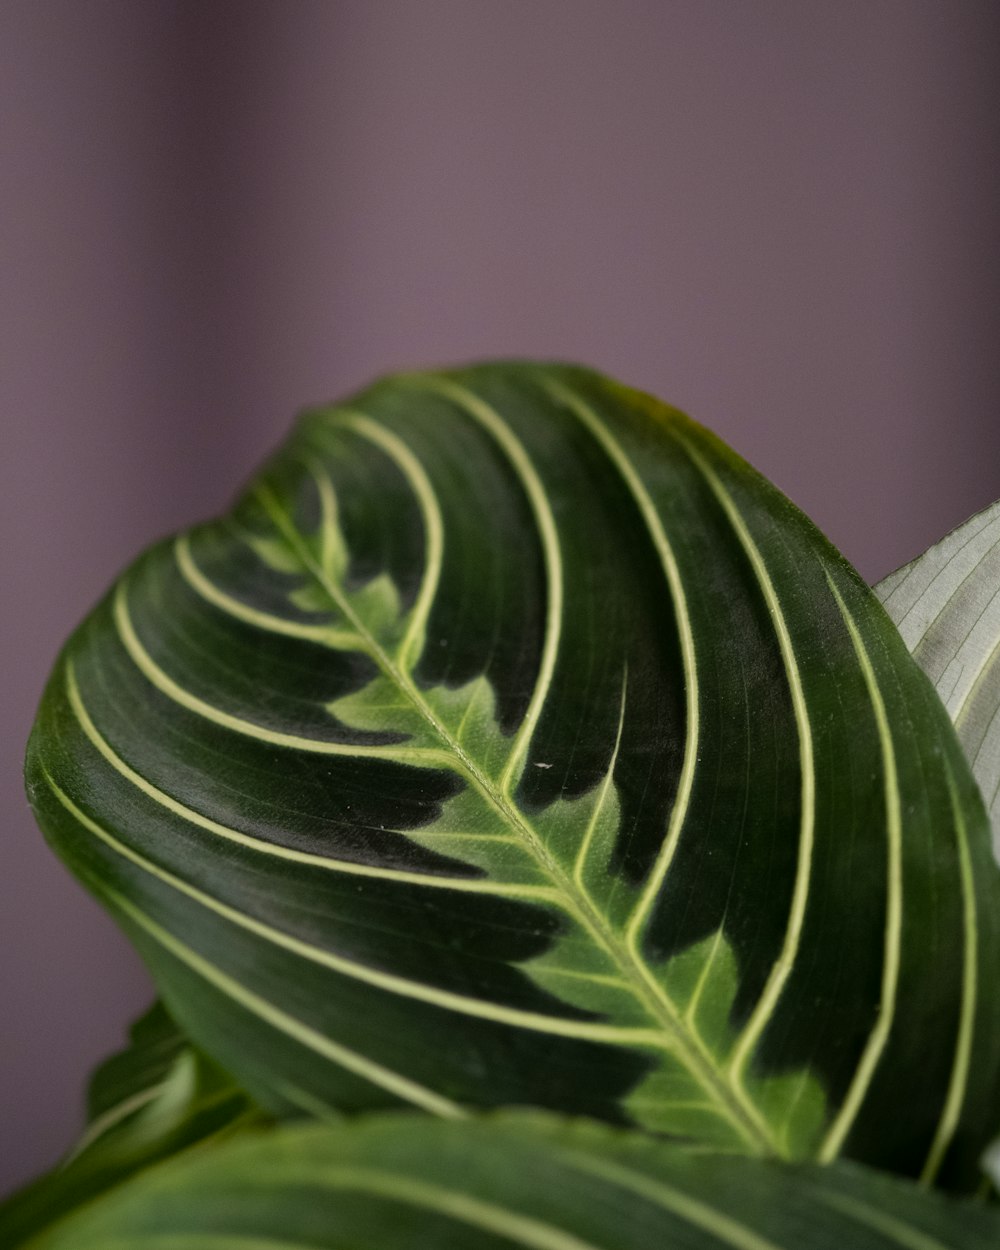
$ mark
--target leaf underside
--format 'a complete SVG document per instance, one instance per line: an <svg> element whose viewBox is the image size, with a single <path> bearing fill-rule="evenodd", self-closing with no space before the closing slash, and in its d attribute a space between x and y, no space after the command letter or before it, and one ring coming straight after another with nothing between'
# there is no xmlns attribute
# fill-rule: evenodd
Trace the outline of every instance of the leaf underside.
<svg viewBox="0 0 1000 1250"><path fill-rule="evenodd" d="M918 663L932 680L952 719L987 804L992 821L994 854L1000 859L1000 501L970 519L921 556L883 580L874 588Z"/></svg>
<svg viewBox="0 0 1000 1250"><path fill-rule="evenodd" d="M517 364L389 379L343 405L309 413L229 516L161 544L139 559L69 642L47 691L28 753L29 787L42 827L72 868L115 914L143 953L174 1016L198 1043L277 1116L413 1106L453 1119L483 1105L534 1104L694 1139L724 1150L829 1161L841 1154L958 1186L972 1184L1000 1091L1000 1004L994 991L1000 900L981 801L942 707L869 590L803 516L733 453L683 415L581 369Z"/></svg>
<svg viewBox="0 0 1000 1250"><path fill-rule="evenodd" d="M717 1250L993 1250L1000 1238L1000 1212L971 1202L959 1202L854 1166L806 1167L693 1151L583 1121L569 1125L538 1116L500 1117L477 1123L447 1124L423 1116L375 1116L356 1125L286 1128L222 1146L203 1158L174 1160L33 1242L30 1250L270 1250L305 1246L333 1250L504 1250L648 1250L652 1247Z"/></svg>
<svg viewBox="0 0 1000 1250"><path fill-rule="evenodd" d="M88 1203L160 1161L197 1145L216 1144L232 1133L265 1121L239 1088L187 1042L159 1003L132 1026L129 1047L98 1067L88 1089L86 1129L71 1153L54 1169L0 1204L0 1246L13 1247L82 1204Z"/></svg>

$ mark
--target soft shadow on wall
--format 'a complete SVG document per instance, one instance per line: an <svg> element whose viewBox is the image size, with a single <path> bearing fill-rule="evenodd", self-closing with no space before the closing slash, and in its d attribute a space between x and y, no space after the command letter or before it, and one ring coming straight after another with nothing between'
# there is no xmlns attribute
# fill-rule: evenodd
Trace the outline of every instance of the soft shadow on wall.
<svg viewBox="0 0 1000 1250"><path fill-rule="evenodd" d="M502 354L582 359L665 396L717 429L800 503L871 578L904 560L1000 492L999 282L1000 10L991 0L882 0L878 3L560 2L248 0L163 2L10 0L0 13L0 97L6 194L2 221L4 370L0 371L8 464L4 636L9 688L3 709L2 799L8 823L1 908L0 1189L50 1163L77 1129L83 1074L120 1041L124 1024L151 992L122 939L43 848L21 796L19 758L45 674L60 642L118 568L150 539L218 508L282 433L295 407L336 395L387 369Z"/></svg>

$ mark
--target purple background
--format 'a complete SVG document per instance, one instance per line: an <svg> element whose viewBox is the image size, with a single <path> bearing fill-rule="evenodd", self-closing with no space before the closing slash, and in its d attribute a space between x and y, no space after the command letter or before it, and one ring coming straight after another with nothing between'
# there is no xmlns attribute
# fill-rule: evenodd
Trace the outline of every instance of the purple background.
<svg viewBox="0 0 1000 1250"><path fill-rule="evenodd" d="M994 0L708 0L592 3L587 0L211 0L6 0L0 9L0 390L4 427L2 799L5 814L0 905L0 1189L52 1161L78 1127L83 1077L150 995L145 976L115 930L43 847L21 797L20 754L45 676L59 643L123 563L153 537L219 508L284 430L293 412L393 368L511 354L581 359L664 396L715 428L807 510L869 578L883 575L1000 493L1000 244L1000 8Z"/></svg>

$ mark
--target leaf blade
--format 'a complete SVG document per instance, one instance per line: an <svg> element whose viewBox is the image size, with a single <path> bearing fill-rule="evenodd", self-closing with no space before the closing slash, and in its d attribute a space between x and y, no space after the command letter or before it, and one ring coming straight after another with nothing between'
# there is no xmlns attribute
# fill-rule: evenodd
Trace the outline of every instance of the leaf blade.
<svg viewBox="0 0 1000 1250"><path fill-rule="evenodd" d="M966 825L973 857L983 814L944 715L859 579L794 509L726 448L681 415L578 369L499 365L442 377L393 379L343 407L312 414L228 520L195 531L143 558L72 642L45 700L29 761L39 813L58 849L131 930L179 1020L279 1115L311 1101L358 1110L407 1100L450 1117L482 1103L536 1102L760 1153L857 1157L969 1179L982 1141L982 1096L1000 1080L996 1058L979 1066L996 1014L971 1000L1000 936L987 906L998 884L962 867ZM926 1104L885 1112L914 1080L927 1090ZM956 882L957 906L936 882Z"/></svg>
<svg viewBox="0 0 1000 1250"><path fill-rule="evenodd" d="M853 1250L978 1250L994 1245L1000 1228L998 1212L971 1202L959 1203L857 1167L797 1168L732 1156L715 1156L582 1122L571 1125L540 1116L504 1116L452 1125L408 1116L387 1116L351 1125L282 1129L216 1148L198 1160L170 1163L34 1244L35 1250L129 1245L137 1250L173 1250L210 1244L240 1250L277 1245L370 1246L375 1250L396 1250L417 1244L440 1250L465 1246L488 1250L517 1246L540 1250L642 1250L651 1245L680 1245L699 1250L825 1250L849 1244Z"/></svg>

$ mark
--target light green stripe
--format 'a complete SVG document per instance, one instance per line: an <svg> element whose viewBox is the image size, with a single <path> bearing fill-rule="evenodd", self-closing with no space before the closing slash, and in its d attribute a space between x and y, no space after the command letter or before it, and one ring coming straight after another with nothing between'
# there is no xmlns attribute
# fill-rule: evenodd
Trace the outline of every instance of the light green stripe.
<svg viewBox="0 0 1000 1250"><path fill-rule="evenodd" d="M586 972L569 968L564 968L554 965L546 965L543 971L546 978L559 977L584 980L589 984L597 984L626 990L631 993L634 987L621 977L612 975Z"/></svg>
<svg viewBox="0 0 1000 1250"><path fill-rule="evenodd" d="M605 806L609 794L613 788L613 777L619 753L625 717L627 674L627 664L623 676L619 720L613 752L587 827L579 847L574 867L573 878L581 893L590 897L584 878L586 863L593 841L596 829Z"/></svg>
<svg viewBox="0 0 1000 1250"><path fill-rule="evenodd" d="M363 1168L342 1167L310 1170L307 1183L326 1184L334 1188L373 1194L383 1199L402 1203L439 1213L460 1222L503 1237L530 1250L613 1250L610 1246L599 1247L553 1225L462 1192L395 1173Z"/></svg>
<svg viewBox="0 0 1000 1250"><path fill-rule="evenodd" d="M273 1238L257 1238L239 1233L213 1233L206 1231L195 1233L150 1233L144 1229L136 1233L130 1233L127 1240L118 1236L106 1239L101 1233L100 1250L205 1250L206 1246L215 1246L216 1250L327 1250L330 1241L302 1241L300 1237L292 1241ZM46 1250L47 1241L38 1241L37 1249ZM79 1244L85 1247L94 1245L93 1241L85 1240ZM68 1226L75 1237L80 1235L73 1225ZM58 1240L52 1244L59 1247Z"/></svg>
<svg viewBox="0 0 1000 1250"><path fill-rule="evenodd" d="M642 1197L715 1238L724 1245L736 1250L792 1250L761 1235L741 1222L694 1198L673 1186L621 1165L572 1150L559 1152L577 1169L609 1181Z"/></svg>
<svg viewBox="0 0 1000 1250"><path fill-rule="evenodd" d="M294 750L352 758L373 758L425 766L433 764L454 769L454 761L444 752L425 748L401 746L366 746L331 742L275 731L232 715L206 702L180 686L154 661L141 642L135 630L128 610L126 584L124 580L117 587L114 598L114 619L118 633L129 656L149 682L174 702L206 720L244 736L273 745Z"/></svg>
<svg viewBox="0 0 1000 1250"><path fill-rule="evenodd" d="M626 1045L664 1046L663 1034L649 1029L631 1029L582 1021L567 1020L508 1007L485 1000L475 999L401 977L349 960L276 929L226 904L164 869L122 842L79 809L46 772L46 779L56 798L78 823L112 850L164 884L264 941L341 975L366 983L386 992L420 1001L441 1009L484 1020L571 1039Z"/></svg>
<svg viewBox="0 0 1000 1250"><path fill-rule="evenodd" d="M273 1090L288 1102L309 1114L310 1118L331 1124L342 1124L346 1118L344 1113L317 1097L288 1082L280 1081L272 1084Z"/></svg>
<svg viewBox="0 0 1000 1250"><path fill-rule="evenodd" d="M66 672L69 703L87 738L104 759L127 781L151 800L187 822L214 835L247 847L261 854L334 872L433 888L502 896L533 897L552 902L559 902L558 893L545 887L498 882L488 879L437 876L398 869L378 867L301 851L251 836L214 820L181 803L154 785L129 766L112 748L96 727L82 699L72 662L67 660Z"/></svg>
<svg viewBox="0 0 1000 1250"><path fill-rule="evenodd" d="M70 1153L59 1166L64 1167L88 1148L100 1137L134 1113L154 1100L169 1087L169 1080L164 1080L124 1099L88 1124L85 1131ZM51 778L47 778L52 786Z"/></svg>
<svg viewBox="0 0 1000 1250"><path fill-rule="evenodd" d="M628 1101L629 1111L633 1110L638 1106L690 1110L698 1110L707 1112L719 1118L719 1109L716 1104L697 1099L681 1100L650 1096L648 1097L630 1097Z"/></svg>
<svg viewBox="0 0 1000 1250"><path fill-rule="evenodd" d="M427 622L438 587L443 562L444 530L441 512L435 491L421 463L406 443L394 433L364 414L338 408L334 415L358 434L381 448L393 461L404 475L418 502L425 530L425 564L422 582L398 656L398 663L403 671L410 672L423 649Z"/></svg>
<svg viewBox="0 0 1000 1250"><path fill-rule="evenodd" d="M883 1236L887 1237L906 1250L962 1250L956 1243L947 1244L888 1213L850 1196L811 1186L810 1192L826 1205L873 1229Z"/></svg>
<svg viewBox="0 0 1000 1250"><path fill-rule="evenodd" d="M639 937L650 910L659 894L675 853L689 805L699 750L699 689L695 642L683 582L676 557L653 500L624 449L597 413L568 388L559 383L549 382L547 388L554 399L563 404L581 421L604 450L636 504L659 558L674 606L681 646L687 718L684 757L677 792L664 843L627 927L626 940L633 957L643 967L645 962L638 948Z"/></svg>
<svg viewBox="0 0 1000 1250"><path fill-rule="evenodd" d="M322 463L314 457L306 456L303 461L314 480L320 504L320 566L328 577L336 578L343 574L344 548L339 525L339 507L333 484Z"/></svg>
<svg viewBox="0 0 1000 1250"><path fill-rule="evenodd" d="M99 1250L203 1250L207 1247L214 1247L218 1250L325 1250L323 1243L313 1241L305 1242L298 1238L293 1241L221 1232L166 1233L145 1230L121 1236L108 1237L99 1228L100 1236ZM55 1238L51 1240L32 1240L24 1250L47 1250L51 1246L58 1247L70 1244ZM73 1247L93 1248L95 1243L83 1228L83 1240L73 1242ZM76 1238L81 1237L80 1229L67 1221L68 1231Z"/></svg>
<svg viewBox="0 0 1000 1250"><path fill-rule="evenodd" d="M762 993L733 1050L729 1066L739 1087L745 1088L746 1071L753 1050L780 1000L797 958L807 909L815 834L815 812L816 804L814 747L807 703L793 643L780 599L763 556L734 501L713 469L687 438L677 432L677 438L719 502L750 563L764 597L778 642L788 682L799 740L801 779L801 816L796 873L788 922L782 949L770 972Z"/></svg>
<svg viewBox="0 0 1000 1250"><path fill-rule="evenodd" d="M721 926L715 935L710 955L705 961L684 1013L684 1019L692 1028L697 1029L695 1017L705 989L709 983L711 971L716 957L725 940L723 930Z"/></svg>
<svg viewBox="0 0 1000 1250"><path fill-rule="evenodd" d="M500 780L500 792L508 797L518 781L522 764L549 692L559 648L564 601L563 566L558 530L546 491L524 447L502 416L480 397L463 386L435 376L411 376L404 380L437 392L447 398L470 416L487 431L501 448L514 469L528 497L542 545L546 577L547 601L544 639L538 676L527 711L516 735Z"/></svg>
<svg viewBox="0 0 1000 1250"><path fill-rule="evenodd" d="M347 1048L279 1009L215 966L184 944L117 892L109 887L103 887L105 897L163 947L243 1008L313 1052L396 1096L437 1116L447 1118L464 1118L466 1114L459 1105L360 1054Z"/></svg>
<svg viewBox="0 0 1000 1250"><path fill-rule="evenodd" d="M863 1103L891 1031L895 1013L900 969L903 883L902 878L902 828L899 787L895 751L887 713L874 669L857 626L831 577L827 574L830 589L842 615L863 673L876 720L885 770L884 790L887 826L887 895L882 984L878 1016L849 1089L837 1116L822 1142L818 1156L820 1162L829 1163L838 1155Z"/></svg>
<svg viewBox="0 0 1000 1250"><path fill-rule="evenodd" d="M963 903L964 944L961 1009L952 1072L946 1100L933 1143L920 1177L922 1183L929 1184L934 1181L957 1127L966 1093L970 1071L977 1002L978 966L978 930L974 880L966 824L952 774L948 767L947 776L954 817Z"/></svg>
<svg viewBox="0 0 1000 1250"><path fill-rule="evenodd" d="M227 614L263 631L298 638L337 649L358 649L360 641L356 634L332 626L312 625L279 617L254 608L223 591L208 579L196 564L191 551L189 534L183 533L174 542L174 553L179 570L191 589L203 599Z"/></svg>

